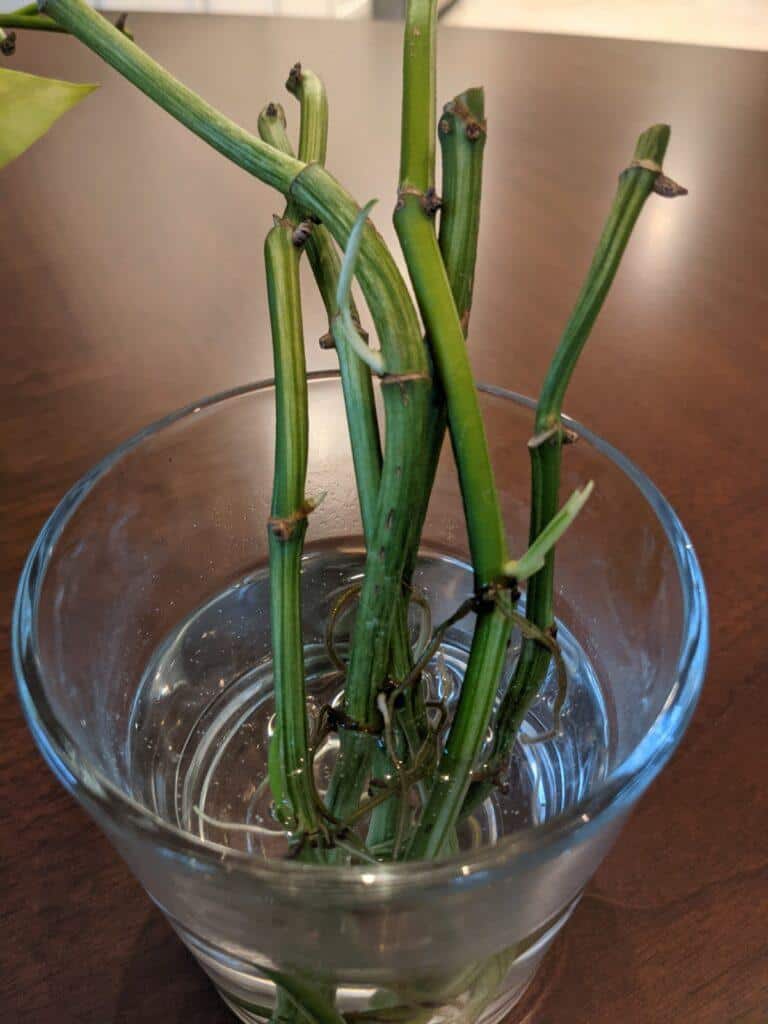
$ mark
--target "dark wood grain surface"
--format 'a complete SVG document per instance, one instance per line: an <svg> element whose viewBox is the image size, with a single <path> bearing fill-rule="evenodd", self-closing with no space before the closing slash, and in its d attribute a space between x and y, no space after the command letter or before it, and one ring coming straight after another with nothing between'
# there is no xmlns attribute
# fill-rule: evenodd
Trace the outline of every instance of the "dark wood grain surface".
<svg viewBox="0 0 768 1024"><path fill-rule="evenodd" d="M692 191L686 201L651 200L570 392L567 409L631 455L669 497L694 537L710 588L713 638L709 676L698 712L676 758L641 804L554 950L524 1018L532 1024L723 1024L768 1021L768 760L766 756L766 391L768 367L768 54L518 34L446 31L442 40L440 94L445 98L476 81L487 84L490 126L484 216L471 347L478 376L518 390L535 392L587 265L619 172L644 126L664 119L674 126L667 168ZM34 748L16 703L7 649L11 602L25 554L53 504L92 463L142 424L196 397L270 374L261 242L280 200L187 134L73 41L55 37L20 38L15 68L102 83L102 89L0 177L2 556L0 739L2 854L0 1020L18 1022L213 1024L228 1019L210 986L96 828L57 785ZM286 69L300 58L326 76L333 111L329 164L361 199L380 196L379 221L387 231L397 165L400 45L397 26L186 17L136 17L133 28L142 45L236 119L253 128L261 104L282 95ZM323 332L319 305L309 303L307 337ZM328 356L312 345L310 367L328 366Z"/></svg>

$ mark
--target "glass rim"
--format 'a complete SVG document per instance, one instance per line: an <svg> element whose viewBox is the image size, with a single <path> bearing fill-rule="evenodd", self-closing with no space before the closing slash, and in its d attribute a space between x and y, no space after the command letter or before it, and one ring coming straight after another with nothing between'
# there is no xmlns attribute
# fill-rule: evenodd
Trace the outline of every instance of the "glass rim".
<svg viewBox="0 0 768 1024"><path fill-rule="evenodd" d="M46 697L44 675L37 653L37 605L48 565L63 529L99 480L130 452L152 436L206 409L274 387L274 377L223 391L184 406L144 427L101 459L67 491L45 523L32 546L21 575L14 606L11 633L12 661L20 699L30 730L47 763L67 790L84 797L116 824L127 824L150 840L161 841L176 852L206 863L214 871L236 872L291 890L301 881L324 885L351 884L358 894L378 898L409 887L469 880L468 876L496 877L518 857L560 842L609 810L640 795L660 772L676 748L694 712L703 683L708 655L708 608L705 586L695 550L676 513L651 480L618 450L578 422L564 415L563 422L628 477L641 493L659 521L675 557L682 594L682 635L675 676L661 710L632 751L582 800L542 824L526 826L492 844L436 861L420 861L354 866L311 865L292 860L259 858L202 838L171 824L122 790L79 755L77 742L58 720ZM534 400L505 388L477 383L478 392L534 410ZM337 369L308 373L309 383L341 380Z"/></svg>

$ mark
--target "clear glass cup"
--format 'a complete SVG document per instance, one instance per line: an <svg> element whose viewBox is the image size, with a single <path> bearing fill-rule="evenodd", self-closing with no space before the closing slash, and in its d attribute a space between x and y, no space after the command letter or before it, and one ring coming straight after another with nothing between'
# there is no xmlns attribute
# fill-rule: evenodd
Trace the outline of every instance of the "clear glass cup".
<svg viewBox="0 0 768 1024"><path fill-rule="evenodd" d="M273 1007L275 971L301 977L329 993L340 1011L358 1021L499 1021L518 999L640 796L668 760L690 720L702 685L707 653L707 600L696 556L678 518L650 481L610 445L573 423L581 439L564 456L563 495L592 478L597 491L558 550L556 611L571 682L555 738L556 682L550 678L523 725L510 769L508 794L497 790L461 829L459 852L442 861L359 867L313 866L282 858L287 847L272 818L263 780L272 721L266 535L274 442L274 389L269 381L208 399L144 430L96 466L59 504L31 551L20 583L13 626L13 655L22 704L35 739L55 775L95 818L236 1012L245 1020L261 1020ZM362 569L361 530L339 379L331 372L311 376L309 494L328 493L310 519L302 588L307 671L313 709L339 695L322 640L330 606ZM440 466L415 583L440 621L473 589L460 496L448 446ZM494 387L479 388L513 554L526 548L529 500L528 440L533 428L530 401ZM457 699L472 619L457 624L430 667L430 686L449 706ZM317 758L318 785L325 785L336 747L330 738ZM341 650L350 626L339 621L337 635ZM506 679L518 648L511 645Z"/></svg>

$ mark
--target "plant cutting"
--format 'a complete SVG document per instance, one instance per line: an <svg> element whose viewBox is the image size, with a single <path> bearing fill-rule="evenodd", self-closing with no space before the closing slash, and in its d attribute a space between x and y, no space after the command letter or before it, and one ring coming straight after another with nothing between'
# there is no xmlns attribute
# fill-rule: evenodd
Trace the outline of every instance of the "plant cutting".
<svg viewBox="0 0 768 1024"><path fill-rule="evenodd" d="M32 729L54 769L94 814L242 1019L408 1021L497 1019L521 994L636 798L668 757L695 705L706 649L705 598L695 558L670 508L627 460L562 415L567 386L647 199L686 192L662 172L670 129L658 124L643 132L626 164L582 290L553 355L533 416L521 398L475 386L468 355L487 123L482 89L473 87L447 102L438 118L435 91L437 2L410 0L405 23L401 155L393 216L413 293L372 222L373 201L359 203L326 168L329 102L319 75L297 63L286 83L300 110L295 152L285 110L273 99L261 110L255 136L216 111L143 52L121 21L115 27L81 0L50 0L0 18L8 51L18 30L72 34L204 141L285 198L263 245L275 381L203 402L152 428L108 459L57 510L29 559L17 605L14 638L17 676ZM93 89L0 69L0 154L3 164L18 156ZM306 374L300 269L305 252L329 320L321 345L336 350L339 376ZM644 714L633 701L634 668L617 669L628 634L647 675ZM586 574L571 534L580 532L592 563L614 576L610 601ZM657 574L625 566L633 535L647 537ZM509 480L498 475L498 437L530 461ZM103 689L92 688L101 671L88 658L108 658L116 669ZM459 939L470 917L484 925L467 948ZM618 524L602 490L626 496ZM269 502L255 470L271 460ZM557 599L578 584L583 593L557 613ZM93 736L70 735L73 720L93 724ZM352 294L358 281L373 331ZM111 584L116 571L122 597L119 619ZM467 542L439 541L461 530Z"/></svg>

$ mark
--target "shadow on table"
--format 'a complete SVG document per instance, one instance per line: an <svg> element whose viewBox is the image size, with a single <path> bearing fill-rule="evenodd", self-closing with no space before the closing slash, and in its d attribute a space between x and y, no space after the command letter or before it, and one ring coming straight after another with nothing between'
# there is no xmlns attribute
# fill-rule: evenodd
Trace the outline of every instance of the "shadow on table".
<svg viewBox="0 0 768 1024"><path fill-rule="evenodd" d="M605 899L593 884L588 889L580 905L553 945L525 997L504 1024L574 1024L574 1007L579 1022L610 1019L603 1015L607 1006L615 1006L617 1020L633 990L634 952L627 939L624 913ZM641 1012L630 1020L651 1020Z"/></svg>
<svg viewBox="0 0 768 1024"><path fill-rule="evenodd" d="M165 1024L231 1024L235 1019L224 1006L211 983L164 919L158 910L151 908L134 944L133 949L129 952L112 1024L145 1024L149 1021L161 1021Z"/></svg>

